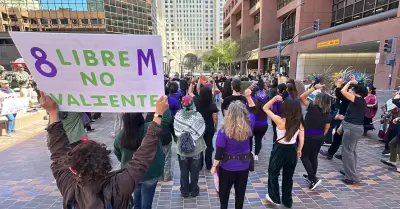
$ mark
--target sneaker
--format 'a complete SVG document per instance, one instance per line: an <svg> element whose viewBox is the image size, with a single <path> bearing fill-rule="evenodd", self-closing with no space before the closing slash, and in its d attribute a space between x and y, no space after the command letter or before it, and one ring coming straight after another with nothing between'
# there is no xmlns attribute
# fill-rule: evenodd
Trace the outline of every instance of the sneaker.
<svg viewBox="0 0 400 209"><path fill-rule="evenodd" d="M272 200L269 196L270 195L266 194L266 200L274 205L279 206L281 205L277 203L276 203L273 201Z"/></svg>
<svg viewBox="0 0 400 209"><path fill-rule="evenodd" d="M315 190L317 186L319 186L321 184L322 180L318 179L317 180L316 182L311 182L309 186L310 191L311 190Z"/></svg>
<svg viewBox="0 0 400 209"><path fill-rule="evenodd" d="M340 160L342 160L342 155L340 154L336 154L335 157L336 158Z"/></svg>
<svg viewBox="0 0 400 209"><path fill-rule="evenodd" d="M395 167L396 169L397 165L396 167L396 162L393 162L389 160L386 160L382 159L381 161L382 163L391 167Z"/></svg>
<svg viewBox="0 0 400 209"><path fill-rule="evenodd" d="M304 178L306 182L310 184L311 183L309 179L308 180L308 175L307 174L303 174L303 178Z"/></svg>
<svg viewBox="0 0 400 209"><path fill-rule="evenodd" d="M320 152L319 153L324 156L329 160L332 160L333 156L328 153L328 151L320 150Z"/></svg>
<svg viewBox="0 0 400 209"><path fill-rule="evenodd" d="M382 155L387 156L391 155L390 154L390 150L386 149L382 152Z"/></svg>
<svg viewBox="0 0 400 209"><path fill-rule="evenodd" d="M254 155L254 160L257 161L258 161L258 155Z"/></svg>
<svg viewBox="0 0 400 209"><path fill-rule="evenodd" d="M357 184L357 182L352 180L344 179L342 180L344 184L349 185L353 185Z"/></svg>
<svg viewBox="0 0 400 209"><path fill-rule="evenodd" d="M324 142L323 146L330 147L332 143L328 142Z"/></svg>

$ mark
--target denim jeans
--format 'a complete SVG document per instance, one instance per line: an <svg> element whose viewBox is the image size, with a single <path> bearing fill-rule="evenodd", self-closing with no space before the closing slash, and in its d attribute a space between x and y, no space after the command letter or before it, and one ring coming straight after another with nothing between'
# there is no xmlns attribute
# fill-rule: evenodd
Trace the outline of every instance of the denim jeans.
<svg viewBox="0 0 400 209"><path fill-rule="evenodd" d="M201 158L201 154L200 154L193 157L182 157L178 155L178 159L181 173L180 181L181 185L180 189L181 193L184 197L188 197L190 193L193 197L198 196L199 192L198 180L199 180L200 165L202 160ZM190 177L190 183L189 180L189 175Z"/></svg>
<svg viewBox="0 0 400 209"><path fill-rule="evenodd" d="M151 209L152 207L153 198L154 196L158 180L158 178L154 178L149 180L141 182L138 184L134 193L134 209Z"/></svg>
<svg viewBox="0 0 400 209"><path fill-rule="evenodd" d="M217 103L218 103L221 97L221 96L220 92L219 94L215 94L214 97L214 102Z"/></svg>
<svg viewBox="0 0 400 209"><path fill-rule="evenodd" d="M5 116L8 118L7 125L6 133L8 134L15 131L15 127L16 123L15 122L16 116L17 114L15 113L13 114L9 114Z"/></svg>

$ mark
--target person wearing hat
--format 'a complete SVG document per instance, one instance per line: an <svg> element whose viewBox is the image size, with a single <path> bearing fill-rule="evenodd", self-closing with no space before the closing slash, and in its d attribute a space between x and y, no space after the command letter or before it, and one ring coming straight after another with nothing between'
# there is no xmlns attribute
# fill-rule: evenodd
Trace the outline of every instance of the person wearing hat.
<svg viewBox="0 0 400 209"><path fill-rule="evenodd" d="M177 138L177 150L178 158L181 174L180 180L181 184L180 190L183 197L189 197L190 194L193 197L198 196L200 191L198 184L202 152L206 151L206 145L203 136L205 132L205 122L201 114L195 110L195 106L191 96L184 96L182 99L182 108L175 116L174 123L173 123L175 134ZM190 183L189 180L189 175L190 177Z"/></svg>
<svg viewBox="0 0 400 209"><path fill-rule="evenodd" d="M16 68L16 70L14 74L18 84L18 86L20 89L20 97L28 97L29 92L28 90L29 86L29 82L31 77L24 69L23 65L19 64L18 64Z"/></svg>
<svg viewBox="0 0 400 209"><path fill-rule="evenodd" d="M16 126L15 120L17 113L11 113L7 115L4 116L6 116L8 120L6 123L7 124L6 131L7 136L10 136L12 132L15 132L15 124ZM15 92L10 88L9 87L9 82L6 80L0 80L0 88L2 96L5 97L8 95L12 94Z"/></svg>

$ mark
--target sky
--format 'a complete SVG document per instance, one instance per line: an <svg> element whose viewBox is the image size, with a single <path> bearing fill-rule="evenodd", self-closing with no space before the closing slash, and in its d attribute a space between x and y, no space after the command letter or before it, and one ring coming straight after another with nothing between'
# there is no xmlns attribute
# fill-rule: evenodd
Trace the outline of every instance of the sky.
<svg viewBox="0 0 400 209"><path fill-rule="evenodd" d="M87 0L41 0L40 3L41 1L40 5L41 9L57 10L60 9L70 9L74 11L88 11Z"/></svg>

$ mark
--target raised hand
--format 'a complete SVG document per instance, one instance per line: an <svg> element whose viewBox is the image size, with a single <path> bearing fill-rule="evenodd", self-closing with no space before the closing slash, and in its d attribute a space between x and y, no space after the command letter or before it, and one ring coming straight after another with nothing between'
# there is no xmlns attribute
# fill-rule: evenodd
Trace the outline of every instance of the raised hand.
<svg viewBox="0 0 400 209"><path fill-rule="evenodd" d="M156 108L155 113L161 115L167 110L169 109L168 98L167 96L161 96L156 103Z"/></svg>
<svg viewBox="0 0 400 209"><path fill-rule="evenodd" d="M40 91L41 98L40 99L40 103L41 107L45 109L49 114L58 112L58 106L56 102L48 95L43 92L44 91Z"/></svg>

